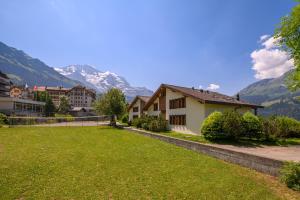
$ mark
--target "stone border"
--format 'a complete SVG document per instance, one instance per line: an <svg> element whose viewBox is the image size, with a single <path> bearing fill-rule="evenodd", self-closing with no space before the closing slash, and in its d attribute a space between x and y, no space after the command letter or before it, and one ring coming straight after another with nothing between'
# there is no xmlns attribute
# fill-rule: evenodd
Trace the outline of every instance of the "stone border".
<svg viewBox="0 0 300 200"><path fill-rule="evenodd" d="M203 153L208 155L225 161L243 166L269 175L275 176L279 176L279 172L284 162L282 161L255 155L235 151L200 143L194 142L163 135L157 134L151 132L133 128L129 127L124 127L126 130L144 135L150 137L164 141L188 149L198 152Z"/></svg>

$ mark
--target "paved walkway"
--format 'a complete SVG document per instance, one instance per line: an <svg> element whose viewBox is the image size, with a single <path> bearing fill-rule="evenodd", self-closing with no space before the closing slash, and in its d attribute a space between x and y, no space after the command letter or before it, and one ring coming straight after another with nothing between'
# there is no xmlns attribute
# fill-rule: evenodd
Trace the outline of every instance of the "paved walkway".
<svg viewBox="0 0 300 200"><path fill-rule="evenodd" d="M230 145L216 144L211 145L214 146L239 152L241 152L255 155L284 161L293 161L300 162L300 145L292 145L284 147L282 146L264 146L264 145L257 147L250 147L238 146Z"/></svg>

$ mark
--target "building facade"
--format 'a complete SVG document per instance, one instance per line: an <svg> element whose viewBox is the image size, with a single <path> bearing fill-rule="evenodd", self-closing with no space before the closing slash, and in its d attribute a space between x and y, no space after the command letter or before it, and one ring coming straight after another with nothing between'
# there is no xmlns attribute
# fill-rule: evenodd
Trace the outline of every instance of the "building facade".
<svg viewBox="0 0 300 200"><path fill-rule="evenodd" d="M128 108L129 116L129 121L132 121L134 119L142 116L144 107L146 103L147 103L150 98L150 96L136 96L135 98L129 106Z"/></svg>
<svg viewBox="0 0 300 200"><path fill-rule="evenodd" d="M57 107L59 106L61 97L66 97L68 100L72 108L77 107L88 107L86 108L92 107L92 103L95 101L96 97L96 92L83 86L78 85L72 88L56 87L39 86L35 86L33 91L39 91L43 92L44 91L48 93L52 100L55 106Z"/></svg>
<svg viewBox="0 0 300 200"><path fill-rule="evenodd" d="M232 97L215 92L195 89L191 88L162 84L159 88L147 102L143 109L143 113L150 116L161 116L168 121L169 127L172 130L183 133L196 134L201 134L200 130L204 119L208 117L208 115L215 111L223 112L229 110L235 110L241 113L249 111L256 113L256 110L261 107ZM134 114L131 109L129 112L129 116Z"/></svg>
<svg viewBox="0 0 300 200"><path fill-rule="evenodd" d="M0 97L0 112L10 116L43 116L44 112L45 103L43 102L34 101L29 99L25 99L9 97Z"/></svg>
<svg viewBox="0 0 300 200"><path fill-rule="evenodd" d="M79 85L72 88L67 92L67 96L69 100L71 107L83 107L81 108L88 107L86 108L92 107L92 105L96 98L96 93L94 90L88 89L85 87Z"/></svg>
<svg viewBox="0 0 300 200"><path fill-rule="evenodd" d="M9 79L6 74L5 74L0 71L0 97L9 97L10 95L10 86L11 84Z"/></svg>

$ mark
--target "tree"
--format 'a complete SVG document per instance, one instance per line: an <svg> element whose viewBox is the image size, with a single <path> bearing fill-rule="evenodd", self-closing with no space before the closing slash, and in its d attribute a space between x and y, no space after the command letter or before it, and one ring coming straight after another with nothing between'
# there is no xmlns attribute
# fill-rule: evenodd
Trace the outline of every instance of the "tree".
<svg viewBox="0 0 300 200"><path fill-rule="evenodd" d="M70 105L68 100L65 96L61 96L63 97L60 97L60 103L58 108L58 112L61 114L65 114L68 113L69 109L70 109Z"/></svg>
<svg viewBox="0 0 300 200"><path fill-rule="evenodd" d="M96 102L94 105L95 109L99 114L110 115L116 115L119 117L123 115L125 113L126 109L126 103L125 96L120 89L112 88L102 95L100 97Z"/></svg>
<svg viewBox="0 0 300 200"><path fill-rule="evenodd" d="M54 116L55 109L56 109L54 104L50 96L48 94L47 97L45 101L46 105L45 103L45 111L44 109L45 116L49 117L50 116Z"/></svg>
<svg viewBox="0 0 300 200"><path fill-rule="evenodd" d="M275 36L279 41L279 43L284 50L293 58L295 67L296 67L295 71L291 74L287 82L290 89L293 91L297 90L300 86L300 4L298 3L292 10L290 14L289 15L282 18L279 28L276 31ZM297 2L300 2L300 0L297 0Z"/></svg>
<svg viewBox="0 0 300 200"><path fill-rule="evenodd" d="M34 94L34 100L38 101L45 102L45 106L44 111L45 116L54 116L54 113L56 109L54 104L51 98L48 93L49 92L43 91L36 91Z"/></svg>

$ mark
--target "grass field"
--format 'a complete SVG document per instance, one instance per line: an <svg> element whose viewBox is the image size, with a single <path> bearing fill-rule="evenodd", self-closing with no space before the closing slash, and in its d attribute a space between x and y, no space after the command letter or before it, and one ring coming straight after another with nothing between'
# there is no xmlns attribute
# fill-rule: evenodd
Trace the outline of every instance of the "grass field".
<svg viewBox="0 0 300 200"><path fill-rule="evenodd" d="M299 194L288 189L275 179L247 169L231 164L166 143L122 130L96 127L58 127L54 128L40 127L36 128L0 128L0 199L107 199L249 199L296 199L300 198Z"/></svg>

